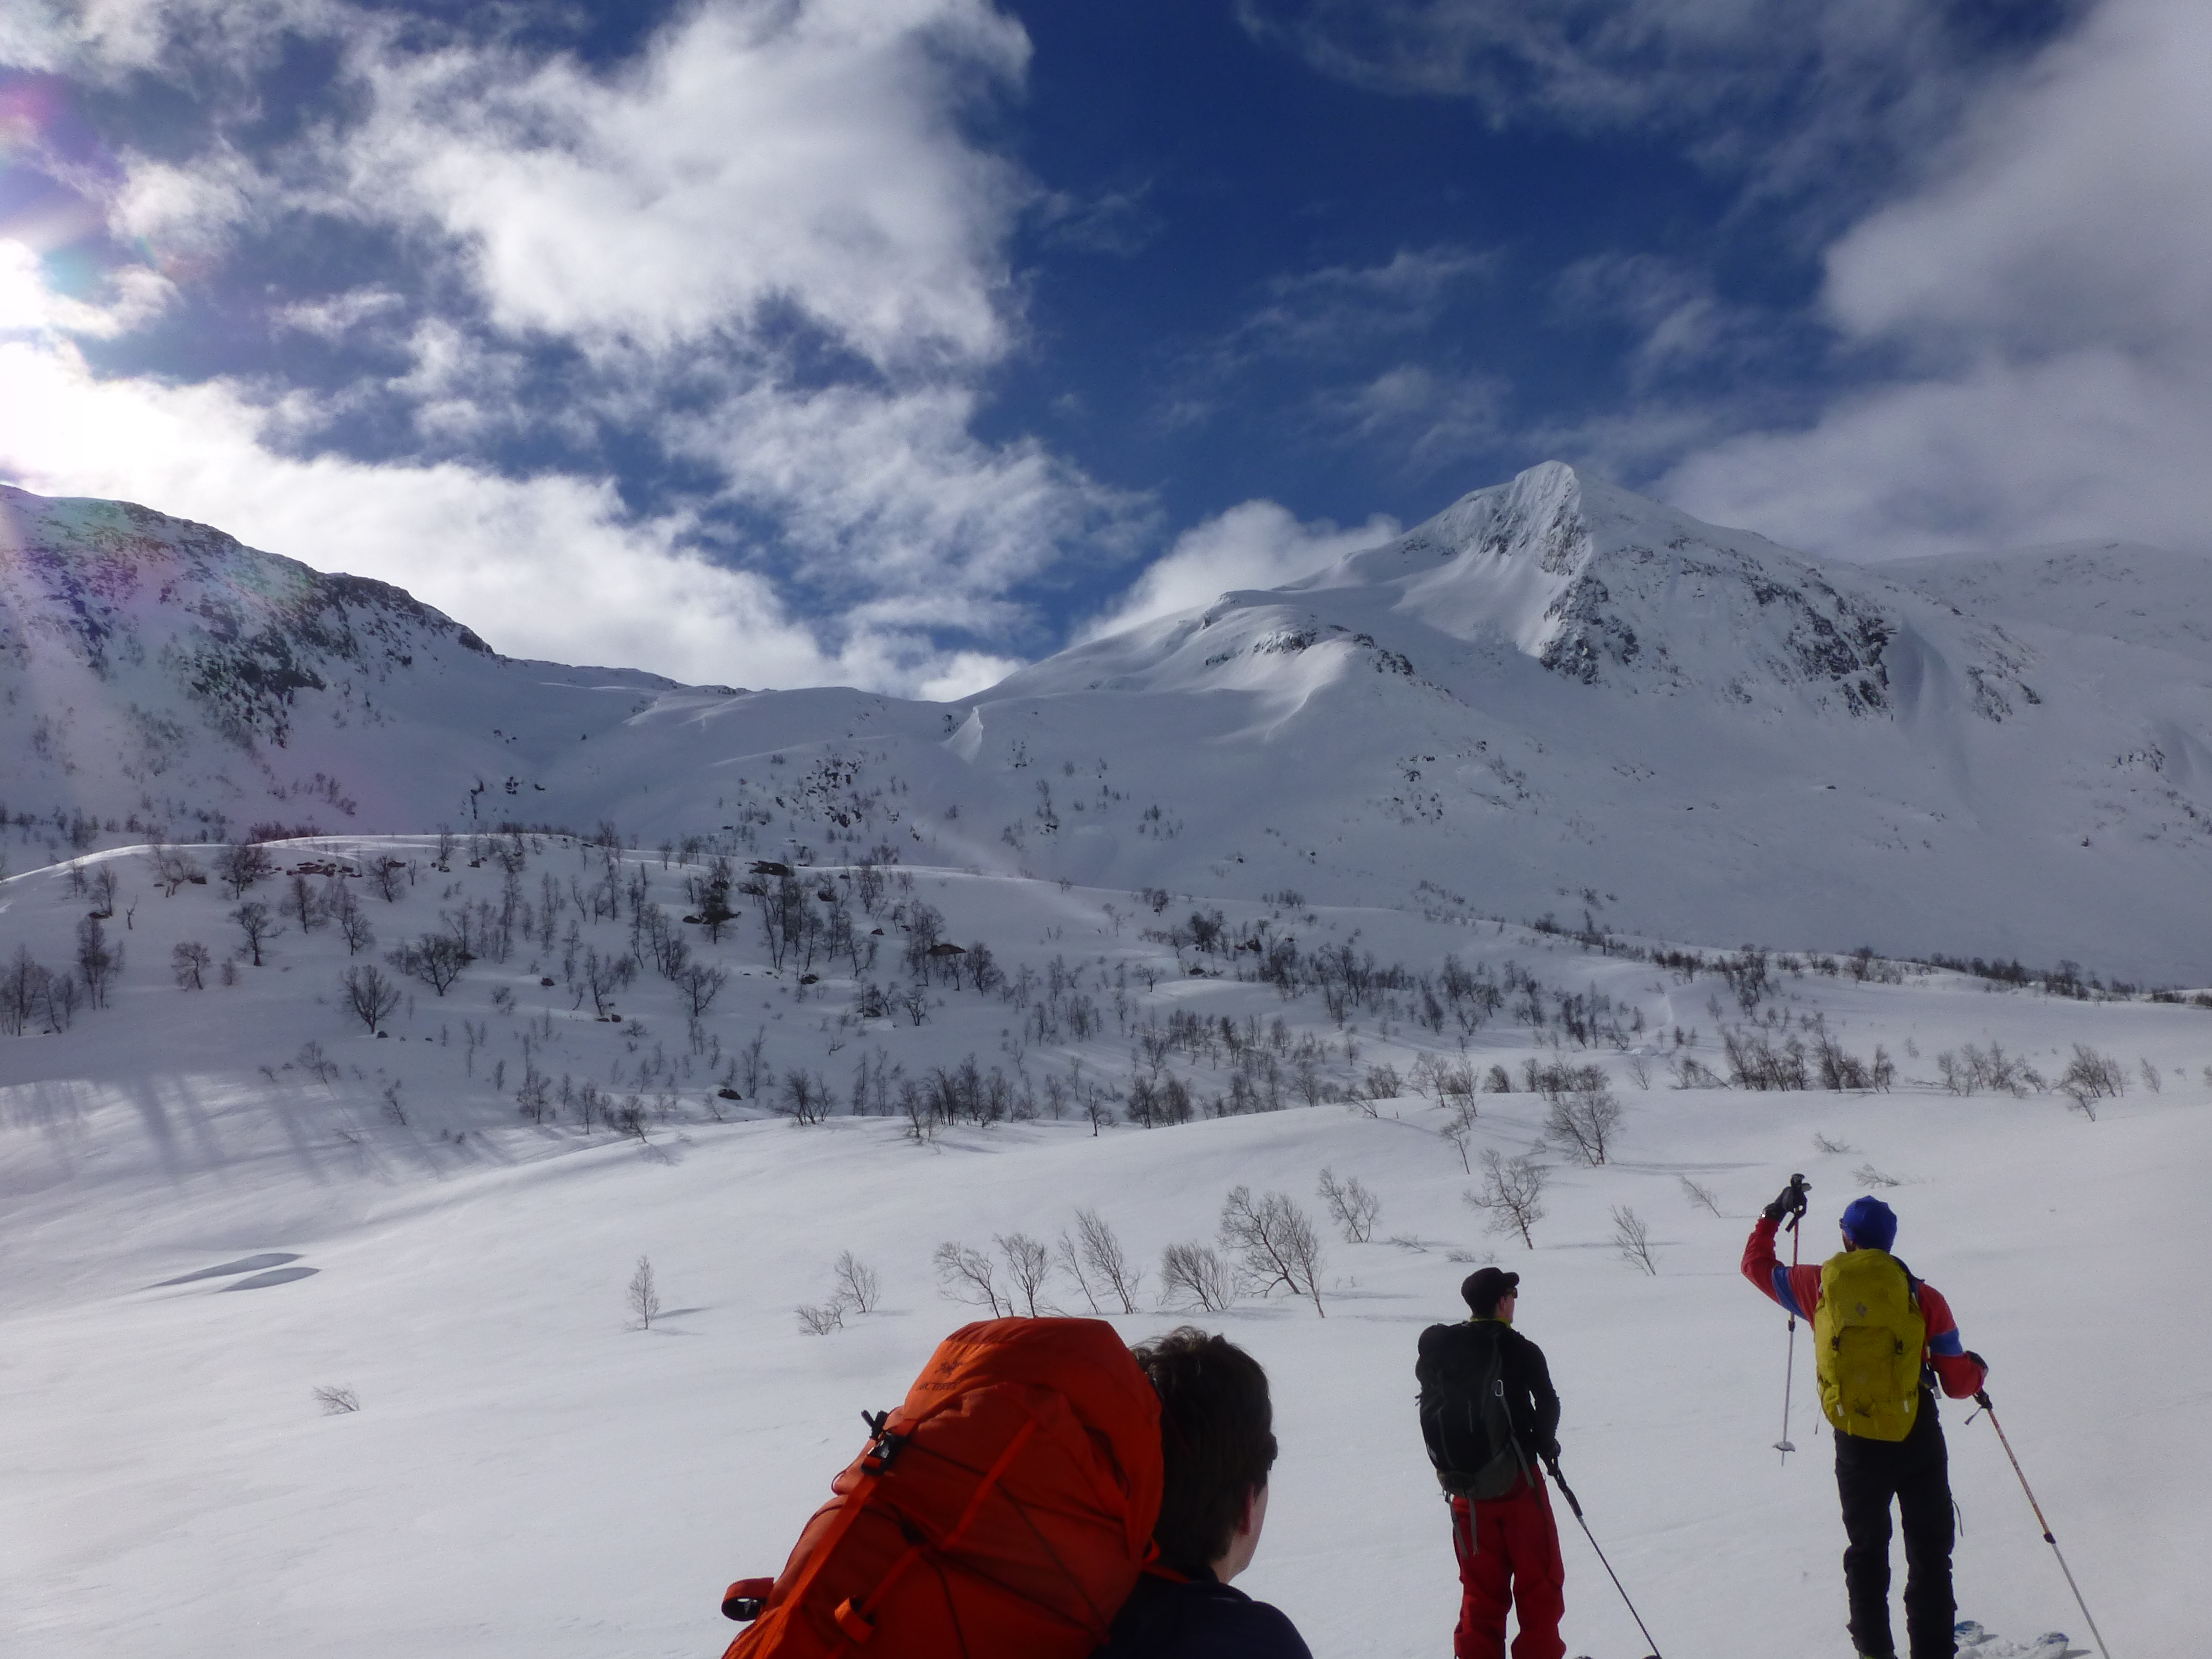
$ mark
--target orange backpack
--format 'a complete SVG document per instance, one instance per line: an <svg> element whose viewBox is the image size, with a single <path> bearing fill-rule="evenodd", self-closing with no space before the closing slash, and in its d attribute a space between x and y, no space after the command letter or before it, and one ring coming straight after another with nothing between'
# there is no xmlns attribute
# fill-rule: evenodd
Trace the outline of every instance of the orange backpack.
<svg viewBox="0 0 2212 1659"><path fill-rule="evenodd" d="M893 1659L1085 1659L1102 1641L1149 1553L1163 1484L1157 1395L1111 1325L1092 1319L1010 1318L969 1324L945 1338L897 1411L866 1418L874 1435L860 1455L830 1483L835 1496L809 1520L779 1577L742 1580L731 1586L723 1609L730 1618L756 1621L729 1646L724 1659L817 1659L866 1652Z"/></svg>

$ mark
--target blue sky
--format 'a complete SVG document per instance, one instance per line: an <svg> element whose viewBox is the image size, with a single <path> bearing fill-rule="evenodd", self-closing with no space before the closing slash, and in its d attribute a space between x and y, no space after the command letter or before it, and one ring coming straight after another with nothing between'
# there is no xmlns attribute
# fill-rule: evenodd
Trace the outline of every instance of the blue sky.
<svg viewBox="0 0 2212 1659"><path fill-rule="evenodd" d="M694 0L694 3L367 4L339 0L16 0L0 29L0 477L45 493L120 495L220 525L259 547L402 583L516 653L639 665L684 678L957 694L1097 629L1295 574L1540 459L1564 458L1713 519L1851 558L2111 536L2211 550L2212 294L2211 19L2180 0Z"/></svg>

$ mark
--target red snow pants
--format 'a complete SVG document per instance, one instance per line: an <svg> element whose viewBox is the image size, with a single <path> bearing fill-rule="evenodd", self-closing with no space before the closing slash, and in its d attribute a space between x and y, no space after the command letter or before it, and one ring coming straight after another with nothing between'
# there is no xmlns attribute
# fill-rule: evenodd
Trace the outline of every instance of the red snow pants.
<svg viewBox="0 0 2212 1659"><path fill-rule="evenodd" d="M1472 1503L1456 1497L1450 1500L1454 1540L1463 1589L1462 1606L1454 1639L1455 1659L1505 1659L1508 1607L1516 1613L1519 1629L1511 1646L1512 1659L1563 1659L1565 1648L1559 1630L1563 1611L1564 1570L1558 1533L1544 1486L1540 1479L1505 1498Z"/></svg>

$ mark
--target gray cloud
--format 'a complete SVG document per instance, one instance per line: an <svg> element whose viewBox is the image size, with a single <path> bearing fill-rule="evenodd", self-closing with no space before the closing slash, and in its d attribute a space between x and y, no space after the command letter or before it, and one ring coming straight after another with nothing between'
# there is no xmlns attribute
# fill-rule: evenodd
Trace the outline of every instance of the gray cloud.
<svg viewBox="0 0 2212 1659"><path fill-rule="evenodd" d="M1988 91L1915 189L1863 219L1831 248L1825 304L1846 344L1905 366L1841 398L1805 428L1744 434L1691 455L1666 481L1668 492L1690 509L1805 545L1877 556L1983 544L2116 536L2212 550L2212 228L2196 206L2212 195L2212 112L2202 93L2212 76L2212 15L2191 0L2107 0L2076 34L2046 51L2025 76Z"/></svg>

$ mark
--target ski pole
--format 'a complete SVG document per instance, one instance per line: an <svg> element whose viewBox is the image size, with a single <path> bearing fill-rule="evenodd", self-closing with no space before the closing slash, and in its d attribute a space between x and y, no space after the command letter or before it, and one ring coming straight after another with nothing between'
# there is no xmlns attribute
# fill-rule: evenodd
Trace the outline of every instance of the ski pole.
<svg viewBox="0 0 2212 1659"><path fill-rule="evenodd" d="M1789 1427L1794 1378L1794 1350L1797 1316L1793 1310L1789 1317L1784 1406L1781 1439L1775 1444L1785 1468L1787 1456L1795 1448L1790 1437ZM1789 1229L1792 1243L1792 1284L1799 1257L1799 1224L1804 1212L1802 1193L1806 1189L1802 1175L1793 1175L1792 1184L1798 1195L1796 1206L1790 1217Z"/></svg>
<svg viewBox="0 0 2212 1659"><path fill-rule="evenodd" d="M2039 1506L2005 1434L1985 1389L1973 1396L1980 1413L1988 1415L2033 1511L2045 1541L2051 1546L2073 1595L2105 1659L2110 1659L2109 1652L2058 1546L2052 1531Z"/></svg>
<svg viewBox="0 0 2212 1659"><path fill-rule="evenodd" d="M1574 1516L1630 1612L1646 1643L1652 1650L1650 1659L1661 1659L1656 1644L1589 1528L1579 1503L1561 1474L1556 1458L1545 1459L1545 1466L1565 1498Z"/></svg>

